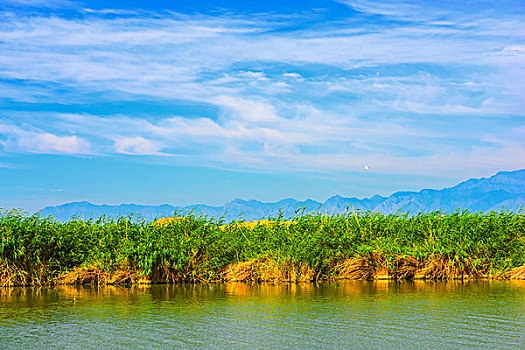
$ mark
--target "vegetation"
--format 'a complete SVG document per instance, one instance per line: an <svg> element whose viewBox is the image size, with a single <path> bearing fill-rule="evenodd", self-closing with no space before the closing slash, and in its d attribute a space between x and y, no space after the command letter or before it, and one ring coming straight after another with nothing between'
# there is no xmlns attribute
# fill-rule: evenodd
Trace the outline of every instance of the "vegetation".
<svg viewBox="0 0 525 350"><path fill-rule="evenodd" d="M193 216L151 223L125 216L115 220L103 217L85 221L77 218L65 223L36 215L28 216L16 211L0 213L0 285L41 285L71 283L107 283L247 281L303 281L337 279L388 279L525 278L525 214L508 212L472 213L466 211L445 215L441 212L423 213L413 216L406 214L385 215L371 212L351 212L339 216L302 215L285 222L282 217L251 223L236 222L226 225L219 221Z"/></svg>

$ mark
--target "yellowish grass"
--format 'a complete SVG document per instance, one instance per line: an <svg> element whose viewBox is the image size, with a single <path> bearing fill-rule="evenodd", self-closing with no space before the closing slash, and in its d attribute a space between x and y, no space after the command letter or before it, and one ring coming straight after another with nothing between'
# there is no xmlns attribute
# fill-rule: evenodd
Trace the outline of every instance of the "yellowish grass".
<svg viewBox="0 0 525 350"><path fill-rule="evenodd" d="M423 263L412 257L403 255L398 256L388 264L383 256L376 254L371 254L370 256L364 257L355 257L344 261L335 266L333 270L335 278L340 279L375 280L383 280L394 279L398 280L421 279L431 280L448 279L466 279L487 278L486 270L478 270L468 261L461 261L448 259L441 256L436 256ZM525 279L525 267L514 269L511 278L517 279L521 278ZM497 279L500 276L490 276Z"/></svg>
<svg viewBox="0 0 525 350"><path fill-rule="evenodd" d="M420 264L418 260L412 257L408 256L400 256L396 258L396 259L393 265L390 269L392 273L396 279L410 279L414 278L419 268Z"/></svg>
<svg viewBox="0 0 525 350"><path fill-rule="evenodd" d="M375 273L374 268L369 259L361 257L354 258L348 259L339 264L334 267L335 276L337 276L337 278L346 279L369 280L374 278Z"/></svg>
<svg viewBox="0 0 525 350"><path fill-rule="evenodd" d="M16 264L10 264L4 263L0 264L0 285L3 287L10 286L25 285L29 285L28 280L28 273L17 267Z"/></svg>
<svg viewBox="0 0 525 350"><path fill-rule="evenodd" d="M77 267L58 277L54 282L56 284L63 284L67 285L74 284L96 284L100 285L109 284L114 284L131 283L137 281L137 276L134 274L122 269L114 272L110 272L106 270L103 270L93 266L88 267Z"/></svg>
<svg viewBox="0 0 525 350"><path fill-rule="evenodd" d="M516 279L525 280L525 265L523 265L523 266L515 268L510 271L509 278L512 279Z"/></svg>
<svg viewBox="0 0 525 350"><path fill-rule="evenodd" d="M164 217L152 222L152 225L158 225L156 226L162 225L166 225L172 223L177 223L186 219L187 218L181 217Z"/></svg>
<svg viewBox="0 0 525 350"><path fill-rule="evenodd" d="M467 260L456 260L436 255L420 266L414 276L415 279L430 279L434 280L439 279L469 279L486 278L486 271L482 269L480 270L475 268L471 262Z"/></svg>
<svg viewBox="0 0 525 350"><path fill-rule="evenodd" d="M289 226L296 223L295 221L285 221L263 220L255 220L257 221L253 221L238 223L224 225L218 226L222 229L237 227L244 227L251 230L259 226L270 226L279 224L284 224L285 226Z"/></svg>
<svg viewBox="0 0 525 350"><path fill-rule="evenodd" d="M249 282L309 282L315 280L315 275L314 270L310 268L305 264L296 264L292 261L276 261L270 258L259 258L233 264L226 267L223 274L223 280L234 282L238 281Z"/></svg>

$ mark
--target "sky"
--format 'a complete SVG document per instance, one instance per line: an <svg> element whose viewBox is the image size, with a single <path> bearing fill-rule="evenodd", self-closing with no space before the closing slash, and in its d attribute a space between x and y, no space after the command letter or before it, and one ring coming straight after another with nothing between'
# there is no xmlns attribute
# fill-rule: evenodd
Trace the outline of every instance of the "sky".
<svg viewBox="0 0 525 350"><path fill-rule="evenodd" d="M521 0L485 1L340 0L298 1L139 1L1 0L0 13L0 208L19 208L29 212L72 201L113 204L125 203L186 205L200 203L219 206L235 198L273 202L289 197L323 201L334 195L364 198L375 194L388 195L397 191L450 187L470 177L488 177L498 172L525 168L525 3Z"/></svg>

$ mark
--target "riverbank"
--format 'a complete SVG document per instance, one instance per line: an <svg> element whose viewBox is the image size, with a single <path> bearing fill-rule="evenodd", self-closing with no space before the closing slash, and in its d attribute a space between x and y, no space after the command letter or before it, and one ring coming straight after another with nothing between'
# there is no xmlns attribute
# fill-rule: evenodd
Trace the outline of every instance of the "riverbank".
<svg viewBox="0 0 525 350"><path fill-rule="evenodd" d="M190 217L179 219L166 219L153 223L135 220L125 217L119 219L73 220L65 223L11 211L0 216L1 243L0 248L0 285L119 284L237 281L256 282L299 282L346 279L426 279L430 280L453 279L525 279L525 214L505 212L480 213L458 212L447 215L437 212L414 215L385 215L371 212L359 213L350 212L339 216L306 215L285 221L280 219L246 223L239 222L226 225L213 219Z"/></svg>

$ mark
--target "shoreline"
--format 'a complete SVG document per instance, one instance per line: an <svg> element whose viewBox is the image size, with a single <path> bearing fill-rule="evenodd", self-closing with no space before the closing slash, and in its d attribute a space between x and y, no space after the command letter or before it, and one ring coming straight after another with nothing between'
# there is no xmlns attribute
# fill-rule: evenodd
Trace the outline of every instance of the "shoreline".
<svg viewBox="0 0 525 350"><path fill-rule="evenodd" d="M386 215L368 212L362 213L351 212L339 216L308 215L292 218L288 221L279 219L225 224L211 219L191 217L164 218L154 222L133 222L126 217L113 220L102 218L87 221L75 219L65 223L58 222L52 218L43 218L10 212L0 215L0 286L41 286L78 284L109 285L113 284L204 283L238 281L253 283L269 282L274 283L334 281L343 280L432 280L525 279L525 214L507 212L473 213L465 211L446 215L440 212L422 213L411 216L404 214Z"/></svg>
<svg viewBox="0 0 525 350"><path fill-rule="evenodd" d="M525 280L525 265L518 267L506 272L497 273L493 275L470 274L460 273L436 276L435 260L421 268L413 268L411 272L407 273L407 269L392 270L388 271L383 268L374 271L373 264L363 264L364 258L354 258L344 262L338 268L342 273L330 276L315 276L303 266L301 271L297 272L297 269L290 271L277 270L275 263L267 260L241 262L230 266L222 272L223 278L216 280L189 280L173 278L173 276L158 276L154 279L124 270L106 271L92 267L82 268L75 268L44 284L16 284L2 283L1 287L51 287L65 285L75 285L79 286L86 285L99 286L122 285L126 286L162 284L182 284L187 283L198 284L235 283L270 283L275 284L298 283L315 283L345 281L357 280L362 281L430 281L434 282L441 281L480 281L499 280L503 281L518 280Z"/></svg>

